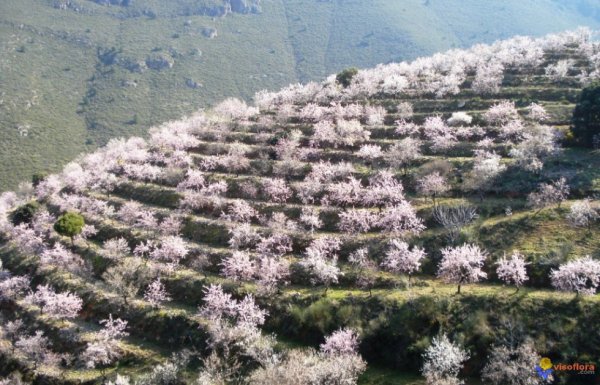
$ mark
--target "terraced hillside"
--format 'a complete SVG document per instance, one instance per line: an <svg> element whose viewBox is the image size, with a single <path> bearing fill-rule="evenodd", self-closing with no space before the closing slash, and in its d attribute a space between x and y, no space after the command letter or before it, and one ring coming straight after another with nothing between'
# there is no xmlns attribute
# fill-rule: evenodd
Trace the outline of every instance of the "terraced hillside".
<svg viewBox="0 0 600 385"><path fill-rule="evenodd" d="M91 151L116 137L144 136L149 127L188 114L232 96L249 100L257 90L276 89L294 82L316 80L350 66L365 67L387 62L412 59L455 47L464 47L481 42L490 42L518 34L539 35L584 25L593 28L599 28L598 7L594 0L536 0L532 2L513 0L491 0L484 4L477 0L425 1L421 0L333 1L301 0L169 0L104 1L84 0L5 0L0 3L0 162L0 192L16 188L20 182L39 172L56 172L80 153Z"/></svg>
<svg viewBox="0 0 600 385"><path fill-rule="evenodd" d="M599 47L582 31L533 39L521 38L418 60L332 76L322 83L291 86L276 93L258 93L256 108L230 98L211 110L152 129L148 141L138 138L111 140L107 146L66 166L62 172L1 196L2 270L0 274L1 350L0 377L18 370L26 381L42 384L127 383L124 375L142 383L287 383L294 374L316 376L312 383L352 383L375 384L420 384L423 355L441 334L470 352L459 375L476 383L494 346L527 346L557 362L593 363L600 355L599 315L596 273L600 247L595 198L599 192L600 162L597 151L577 146L568 126L582 87L597 77ZM504 284L496 269L506 255L514 262L524 258L527 281L513 279L521 288ZM450 256L475 250L475 261L461 266L474 274L446 274ZM571 282L560 272L573 270L568 262L588 264L589 280ZM598 376L556 373L558 383L598 384ZM533 367L522 366L517 373L536 379ZM353 333L360 337L357 352Z"/></svg>

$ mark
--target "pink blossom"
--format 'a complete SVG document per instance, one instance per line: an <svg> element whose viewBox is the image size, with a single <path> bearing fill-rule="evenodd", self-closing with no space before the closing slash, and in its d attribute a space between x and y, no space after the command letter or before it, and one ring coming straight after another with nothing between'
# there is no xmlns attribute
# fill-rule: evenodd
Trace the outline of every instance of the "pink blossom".
<svg viewBox="0 0 600 385"><path fill-rule="evenodd" d="M29 289L31 279L27 276L11 276L0 269L0 302L3 300L15 300Z"/></svg>
<svg viewBox="0 0 600 385"><path fill-rule="evenodd" d="M342 231L350 234L365 233L369 231L376 220L376 215L367 210L360 210L350 209L340 213L339 216L338 228Z"/></svg>
<svg viewBox="0 0 600 385"><path fill-rule="evenodd" d="M358 157L366 159L371 161L382 157L383 153L381 147L377 145L362 145L357 154Z"/></svg>
<svg viewBox="0 0 600 385"><path fill-rule="evenodd" d="M527 108L529 112L529 118L535 121L541 122L549 119L549 116L544 107L538 104L534 103L530 104Z"/></svg>
<svg viewBox="0 0 600 385"><path fill-rule="evenodd" d="M254 230L249 223L245 223L243 224L234 226L228 230L231 237L228 242L229 246L234 249L241 249L253 247L257 243L262 239L255 229Z"/></svg>
<svg viewBox="0 0 600 385"><path fill-rule="evenodd" d="M415 246L410 251L408 243L395 239L389 240L389 247L386 252L386 256L381 264L382 267L391 272L398 273L403 273L409 275L409 276L420 270L422 261L427 256L424 250Z"/></svg>
<svg viewBox="0 0 600 385"><path fill-rule="evenodd" d="M346 328L347 329L339 329L329 336L327 336L324 343L320 345L320 351L328 355L334 355L357 354L358 352L359 339L357 333L350 329Z"/></svg>
<svg viewBox="0 0 600 385"><path fill-rule="evenodd" d="M287 235L279 233L274 233L267 237L261 239L257 246L256 245L256 250L259 254L269 256L275 257L279 257L284 255L292 251L292 242L291 238Z"/></svg>
<svg viewBox="0 0 600 385"><path fill-rule="evenodd" d="M168 302L172 299L168 294L163 283L161 282L160 278L155 279L148 287L144 294L144 299L150 303L154 308L160 308L163 302Z"/></svg>
<svg viewBox="0 0 600 385"><path fill-rule="evenodd" d="M498 265L496 272L499 278L507 284L512 284L518 287L522 286L524 282L528 280L526 268L527 264L523 256L518 251L514 251L510 258L503 256L496 264Z"/></svg>
<svg viewBox="0 0 600 385"><path fill-rule="evenodd" d="M390 171L382 170L369 179L369 185L364 194L363 201L366 205L378 207L382 207L402 203L404 199L404 189L402 183L395 179L394 175Z"/></svg>
<svg viewBox="0 0 600 385"><path fill-rule="evenodd" d="M259 287L259 293L266 294L270 294L274 293L278 286L285 285L290 274L289 263L288 261L282 258L278 258L266 256L261 256L257 261L256 276Z"/></svg>
<svg viewBox="0 0 600 385"><path fill-rule="evenodd" d="M421 178L417 183L417 189L420 194L424 196L430 196L435 200L436 197L441 195L448 191L450 188L446 181L446 179L437 172L435 172Z"/></svg>
<svg viewBox="0 0 600 385"><path fill-rule="evenodd" d="M186 241L182 238L178 236L168 236L161 239L160 246L156 248L150 252L150 257L157 260L161 260L166 261L174 265L178 265L182 259L186 257L189 252L189 249Z"/></svg>
<svg viewBox="0 0 600 385"><path fill-rule="evenodd" d="M414 208L406 201L401 202L401 203L385 208L381 214L379 219L376 225L381 228L387 231L397 233L410 233L417 234L425 229L422 219L418 217Z"/></svg>
<svg viewBox="0 0 600 385"><path fill-rule="evenodd" d="M591 257L587 256L566 263L562 265L556 270L552 270L550 276L553 286L559 290L580 293L586 295L591 295L595 294L600 284L600 262L592 259Z"/></svg>
<svg viewBox="0 0 600 385"><path fill-rule="evenodd" d="M353 206L362 202L364 196L365 190L360 180L352 177L348 177L347 181L329 184L326 188L327 194L325 198L326 202L330 202L342 206Z"/></svg>
<svg viewBox="0 0 600 385"><path fill-rule="evenodd" d="M400 168L405 168L407 167L422 156L421 150L422 142L418 139L408 137L398 141L386 151L384 158L391 167Z"/></svg>
<svg viewBox="0 0 600 385"><path fill-rule="evenodd" d="M179 235L182 227L182 220L178 216L174 215L170 215L162 220L160 224L159 229L162 235L171 236L175 236Z"/></svg>
<svg viewBox="0 0 600 385"><path fill-rule="evenodd" d="M302 209L301 214L299 218L299 222L306 227L312 232L316 229L323 227L323 222L320 220L318 211L313 208L306 208L306 207Z"/></svg>
<svg viewBox="0 0 600 385"><path fill-rule="evenodd" d="M81 273L85 268L85 262L81 257L65 248L63 244L57 242L52 249L47 249L42 252L40 256L40 261L42 265L60 268L75 273Z"/></svg>
<svg viewBox="0 0 600 385"><path fill-rule="evenodd" d="M231 295L224 292L222 286L212 284L207 288L205 289L204 304L199 310L201 315L211 320L219 320L225 317L232 316L236 314L237 301L233 299Z"/></svg>
<svg viewBox="0 0 600 385"><path fill-rule="evenodd" d="M114 238L105 241L102 249L100 252L104 257L113 260L117 260L123 258L128 255L131 251L128 244L127 240L123 238Z"/></svg>
<svg viewBox="0 0 600 385"><path fill-rule="evenodd" d="M486 253L477 246L470 244L465 244L453 248L449 247L442 250L442 261L439 263L437 276L445 282L458 284L458 291L460 294L460 289L462 284L479 282L481 279L485 279L488 275L482 270L486 257Z"/></svg>
<svg viewBox="0 0 600 385"><path fill-rule="evenodd" d="M244 101L234 98L228 98L214 107L213 111L217 114L225 118L236 120L246 120L258 114L258 109L253 107L249 107Z"/></svg>
<svg viewBox="0 0 600 385"><path fill-rule="evenodd" d="M517 109L516 108L514 102L508 101L503 101L499 103L492 106L488 110L484 115L485 120L492 125L496 125L500 126L505 124L511 121L517 120L519 118Z"/></svg>
<svg viewBox="0 0 600 385"><path fill-rule="evenodd" d="M37 290L26 297L26 302L39 306L41 308L42 312L53 318L76 318L82 307L82 300L74 294L68 292L62 293L56 293L52 288L47 285L37 287Z"/></svg>
<svg viewBox="0 0 600 385"><path fill-rule="evenodd" d="M271 179L265 178L262 183L262 187L264 195L271 201L277 203L284 203L289 200L292 196L292 191L283 179Z"/></svg>
<svg viewBox="0 0 600 385"><path fill-rule="evenodd" d="M223 261L221 265L223 266L222 271L224 276L235 281L248 281L252 279L255 273L256 269L255 263L247 252L238 251L234 251L231 256L230 256Z"/></svg>
<svg viewBox="0 0 600 385"><path fill-rule="evenodd" d="M258 212L249 204L245 201L241 200L235 200L229 204L228 208L227 213L222 213L221 218L225 220L238 222L243 223L249 222L254 218L258 218Z"/></svg>

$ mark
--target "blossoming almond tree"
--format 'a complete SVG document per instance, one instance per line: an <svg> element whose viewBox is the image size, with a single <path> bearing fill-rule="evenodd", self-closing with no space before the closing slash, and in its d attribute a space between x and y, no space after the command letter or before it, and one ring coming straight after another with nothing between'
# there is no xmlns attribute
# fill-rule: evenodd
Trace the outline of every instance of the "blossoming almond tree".
<svg viewBox="0 0 600 385"><path fill-rule="evenodd" d="M87 368L95 368L99 366L103 367L114 362L122 357L123 351L119 345L119 341L130 334L126 331L128 322L119 318L114 319L111 313L108 319L101 320L100 323L103 327L96 335L94 340L88 343L80 358Z"/></svg>
<svg viewBox="0 0 600 385"><path fill-rule="evenodd" d="M249 253L242 251L234 251L231 256L227 257L222 263L222 272L224 276L235 281L249 281L254 277L256 270L255 262L251 258Z"/></svg>
<svg viewBox="0 0 600 385"><path fill-rule="evenodd" d="M504 255L497 263L497 267L496 272L499 278L507 284L512 284L516 286L518 292L520 288L528 279L526 268L528 264L525 260L522 254L515 250L509 259Z"/></svg>
<svg viewBox="0 0 600 385"><path fill-rule="evenodd" d="M156 308L160 308L164 302L168 302L171 301L171 298L166 290L165 285L161 281L159 277L149 285L144 294L144 299L150 303L152 307Z"/></svg>
<svg viewBox="0 0 600 385"><path fill-rule="evenodd" d="M356 281L358 287L369 290L369 296L372 296L372 289L376 281L378 271L376 262L370 258L368 248L366 247L361 247L350 254L347 261L354 266L357 274Z"/></svg>
<svg viewBox="0 0 600 385"><path fill-rule="evenodd" d="M597 221L600 216L597 209L592 206L592 201L588 198L581 201L573 203L570 208L570 211L567 215L567 219L572 226L579 227L584 227L590 230L594 222Z"/></svg>
<svg viewBox="0 0 600 385"><path fill-rule="evenodd" d="M561 178L551 183L543 183L539 185L537 190L529 194L527 198L529 205L537 210L533 216L537 215L540 211L546 207L558 204L559 208L562 202L567 199L570 192L570 188L565 178L561 176Z"/></svg>
<svg viewBox="0 0 600 385"><path fill-rule="evenodd" d="M412 274L418 272L421 267L421 264L426 255L424 250L415 246L410 250L408 243L397 239L393 239L389 241L389 246L384 259L380 265L386 270L394 273L405 274L408 276L408 280L409 286Z"/></svg>
<svg viewBox="0 0 600 385"><path fill-rule="evenodd" d="M24 299L28 303L39 306L41 313L53 318L60 319L67 319L77 317L82 308L83 302L78 296L69 292L57 293L49 285L42 285Z"/></svg>
<svg viewBox="0 0 600 385"><path fill-rule="evenodd" d="M341 243L338 239L327 237L322 237L314 240L305 251L305 254L299 264L311 277L311 282L313 285L322 284L325 286L325 294L330 285L338 282L338 278L342 273L337 264L338 257L337 253L339 250Z"/></svg>
<svg viewBox="0 0 600 385"><path fill-rule="evenodd" d="M15 346L20 352L24 354L27 360L33 364L33 370L36 372L39 366L48 366L50 367L58 365L60 359L59 355L50 350L51 344L48 338L44 336L44 332L37 330L33 335L29 336L23 335L15 342Z"/></svg>
<svg viewBox="0 0 600 385"><path fill-rule="evenodd" d="M407 200L400 203L386 208L385 208L380 215L376 225L380 228L386 231L398 234L417 234L425 229L422 219L418 217L414 208Z"/></svg>
<svg viewBox="0 0 600 385"><path fill-rule="evenodd" d="M552 270L550 276L553 286L558 290L578 293L577 294L591 295L595 294L600 284L600 261L595 260L588 256L574 260L562 265L556 270Z"/></svg>
<svg viewBox="0 0 600 385"><path fill-rule="evenodd" d="M339 213L339 217L338 228L343 232L350 234L366 233L370 230L372 226L375 221L376 215L367 210L350 209Z"/></svg>
<svg viewBox="0 0 600 385"><path fill-rule="evenodd" d="M442 261L439 263L437 276L447 283L453 283L458 284L457 293L460 294L462 284L479 282L481 279L485 279L488 275L482 270L486 257L486 253L477 246L470 244L464 244L455 248L449 247L442 250Z"/></svg>
<svg viewBox="0 0 600 385"><path fill-rule="evenodd" d="M434 338L432 342L423 355L424 362L421 370L425 378L428 385L459 385L464 383L457 377L464 364L469 358L468 352L458 345L450 341L445 334Z"/></svg>
<svg viewBox="0 0 600 385"><path fill-rule="evenodd" d="M347 354L357 354L359 342L358 336L352 329L339 329L329 336L327 336L324 343L320 345L320 350L325 353L330 355Z"/></svg>
<svg viewBox="0 0 600 385"><path fill-rule="evenodd" d="M427 175L418 180L417 185L417 189L420 194L424 196L431 197L435 207L437 197L447 192L450 188L445 179L439 172L434 172Z"/></svg>

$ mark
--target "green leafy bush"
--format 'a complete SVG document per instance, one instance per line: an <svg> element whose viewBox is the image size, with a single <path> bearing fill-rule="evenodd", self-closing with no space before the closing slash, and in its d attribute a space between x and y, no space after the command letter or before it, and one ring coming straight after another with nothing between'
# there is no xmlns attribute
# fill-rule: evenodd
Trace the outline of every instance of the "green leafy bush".
<svg viewBox="0 0 600 385"><path fill-rule="evenodd" d="M586 147L594 147L600 144L600 83L596 82L583 90L580 96L573 114L572 127L571 128L576 144ZM597 143L593 144L595 140Z"/></svg>
<svg viewBox="0 0 600 385"><path fill-rule="evenodd" d="M337 82L343 86L345 88L347 88L351 83L353 77L358 74L358 69L353 67L352 68L348 68L344 70L337 74L336 78Z"/></svg>
<svg viewBox="0 0 600 385"><path fill-rule="evenodd" d="M58 218L54 225L54 230L60 234L69 237L73 242L73 238L77 235L80 234L85 224L85 220L80 214L72 212L68 212Z"/></svg>
<svg viewBox="0 0 600 385"><path fill-rule="evenodd" d="M39 203L35 201L32 201L21 206L16 209L11 215L11 221L13 225L17 226L23 223L30 223L40 207Z"/></svg>

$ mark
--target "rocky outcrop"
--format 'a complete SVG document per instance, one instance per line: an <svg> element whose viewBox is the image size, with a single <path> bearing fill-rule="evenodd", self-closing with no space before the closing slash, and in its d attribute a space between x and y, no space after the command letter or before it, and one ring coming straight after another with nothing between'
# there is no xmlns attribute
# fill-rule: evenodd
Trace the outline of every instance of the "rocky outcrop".
<svg viewBox="0 0 600 385"><path fill-rule="evenodd" d="M186 86L193 89L197 89L203 87L203 86L201 83L197 82L190 78L186 78L185 83L186 81Z"/></svg>
<svg viewBox="0 0 600 385"><path fill-rule="evenodd" d="M214 17L221 17L231 13L250 14L254 13L254 14L262 12L261 5L261 0L205 0L205 4L194 11L190 14L201 14Z"/></svg>
<svg viewBox="0 0 600 385"><path fill-rule="evenodd" d="M147 57L145 63L147 67L151 69L160 71L160 70L172 68L174 64L173 58L166 54L156 53Z"/></svg>
<svg viewBox="0 0 600 385"><path fill-rule="evenodd" d="M260 0L229 0L231 9L233 12L245 14L252 13L261 13Z"/></svg>
<svg viewBox="0 0 600 385"><path fill-rule="evenodd" d="M148 68L145 61L128 58L121 58L118 60L118 64L131 72L136 73L142 73Z"/></svg>
<svg viewBox="0 0 600 385"><path fill-rule="evenodd" d="M112 5L128 7L131 2L131 0L90 0L92 1L99 4L104 5Z"/></svg>
<svg viewBox="0 0 600 385"><path fill-rule="evenodd" d="M218 32L216 28L208 27L204 27L201 32L204 36L211 39L216 37L218 36Z"/></svg>

